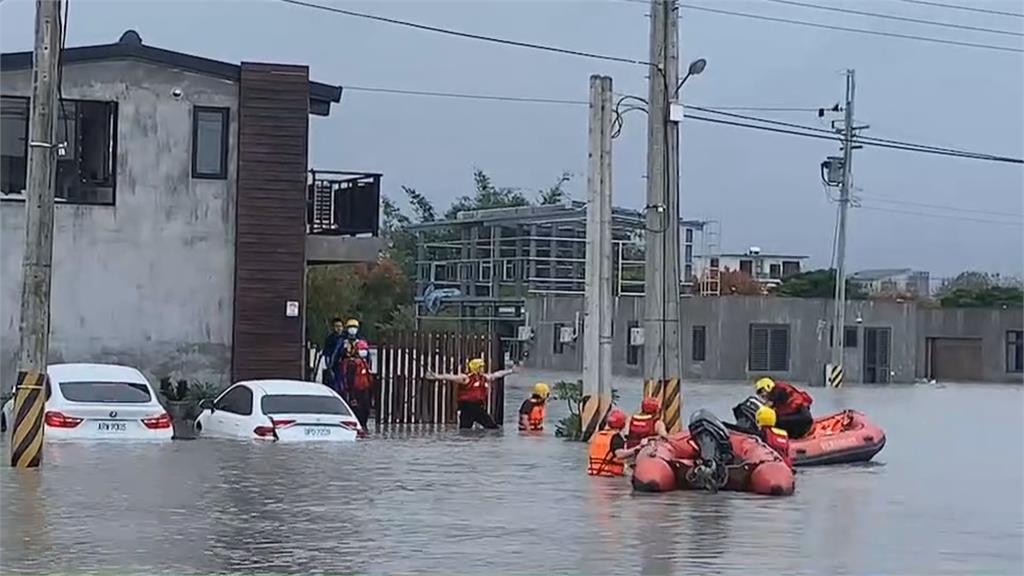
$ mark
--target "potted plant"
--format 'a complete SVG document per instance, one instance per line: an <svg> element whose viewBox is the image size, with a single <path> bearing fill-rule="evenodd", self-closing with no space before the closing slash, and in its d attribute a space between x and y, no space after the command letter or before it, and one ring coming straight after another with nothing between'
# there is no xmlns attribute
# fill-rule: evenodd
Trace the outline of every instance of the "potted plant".
<svg viewBox="0 0 1024 576"><path fill-rule="evenodd" d="M160 390L165 400L167 411L173 421L182 421L192 418L192 404L189 399L190 387L188 381L184 379L180 379L174 382L171 377L163 377L160 382Z"/></svg>
<svg viewBox="0 0 1024 576"><path fill-rule="evenodd" d="M202 409L200 405L204 403L211 404L224 390L223 386L209 382L202 382L196 381L190 387L187 399L193 410L193 416L198 416Z"/></svg>

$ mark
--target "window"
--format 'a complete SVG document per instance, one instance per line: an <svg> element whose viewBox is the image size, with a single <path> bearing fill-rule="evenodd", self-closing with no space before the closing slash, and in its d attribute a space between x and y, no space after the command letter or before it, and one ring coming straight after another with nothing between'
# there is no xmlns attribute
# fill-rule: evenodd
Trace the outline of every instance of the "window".
<svg viewBox="0 0 1024 576"><path fill-rule="evenodd" d="M267 395L262 397L261 402L262 413L266 415L285 414L306 414L352 416L352 412L343 401L334 396L320 395Z"/></svg>
<svg viewBox="0 0 1024 576"><path fill-rule="evenodd" d="M216 401L214 405L215 409L235 414L248 416L252 414L253 394L249 388L243 385L239 385L227 392Z"/></svg>
<svg viewBox="0 0 1024 576"><path fill-rule="evenodd" d="M769 277L772 279L782 279L781 264L774 263L769 265Z"/></svg>
<svg viewBox="0 0 1024 576"><path fill-rule="evenodd" d="M799 261L785 260L782 263L782 277L786 278L800 273L800 265Z"/></svg>
<svg viewBox="0 0 1024 576"><path fill-rule="evenodd" d="M684 249L685 261L687 263L692 263L693 259L694 252L694 248L692 244L687 244Z"/></svg>
<svg viewBox="0 0 1024 576"><path fill-rule="evenodd" d="M753 261L748 259L744 259L739 261L739 267L740 271L752 277L753 275Z"/></svg>
<svg viewBox="0 0 1024 576"><path fill-rule="evenodd" d="M484 282L491 282L493 273L493 261L480 261L479 276L479 281Z"/></svg>
<svg viewBox="0 0 1024 576"><path fill-rule="evenodd" d="M704 362L706 358L706 326L692 326L692 340L691 344L692 352L691 357L694 362Z"/></svg>
<svg viewBox="0 0 1024 576"><path fill-rule="evenodd" d="M113 102L74 100L63 100L56 119L57 142L63 145L63 155L58 156L55 189L55 197L69 203L90 204L114 204L115 189L117 104ZM0 117L2 121L2 146L0 168L0 190L5 195L23 195L26 189L28 141L29 98L3 97L0 103Z"/></svg>
<svg viewBox="0 0 1024 576"><path fill-rule="evenodd" d="M633 344L633 339L634 329L639 327L639 323L635 321L628 322L628 329L626 335L626 364L630 366L636 366L639 362L639 358L643 347L639 346Z"/></svg>
<svg viewBox="0 0 1024 576"><path fill-rule="evenodd" d="M855 326L845 326L844 340L843 344L845 348L858 348L858 328ZM834 345L833 325L829 325L829 345L830 347Z"/></svg>
<svg viewBox="0 0 1024 576"><path fill-rule="evenodd" d="M196 178L213 179L225 179L227 175L229 108L197 107L193 109L192 175Z"/></svg>
<svg viewBox="0 0 1024 576"><path fill-rule="evenodd" d="M749 343L749 371L787 372L789 368L789 325L764 325L752 324L750 328Z"/></svg>
<svg viewBox="0 0 1024 576"><path fill-rule="evenodd" d="M553 323L553 354L559 355L564 353L564 345L561 340L561 334L562 330L565 326L565 324L559 323Z"/></svg>
<svg viewBox="0 0 1024 576"><path fill-rule="evenodd" d="M684 281L688 282L692 282L694 279L693 268L693 264L685 264L684 269Z"/></svg>
<svg viewBox="0 0 1024 576"><path fill-rule="evenodd" d="M693 242L694 238L694 230L691 228L686 228L685 231L685 243L690 244Z"/></svg>
<svg viewBox="0 0 1024 576"><path fill-rule="evenodd" d="M517 277L516 270L517 261L510 259L505 259L503 266L502 277L504 281L515 281Z"/></svg>
<svg viewBox="0 0 1024 576"><path fill-rule="evenodd" d="M61 382L59 386L61 393L65 399L71 402L100 403L146 403L152 400L147 384L139 383L109 382Z"/></svg>
<svg viewBox="0 0 1024 576"><path fill-rule="evenodd" d="M1007 332L1006 337L1006 358L1007 372L1016 373L1024 372L1024 331L1018 330L1012 330Z"/></svg>

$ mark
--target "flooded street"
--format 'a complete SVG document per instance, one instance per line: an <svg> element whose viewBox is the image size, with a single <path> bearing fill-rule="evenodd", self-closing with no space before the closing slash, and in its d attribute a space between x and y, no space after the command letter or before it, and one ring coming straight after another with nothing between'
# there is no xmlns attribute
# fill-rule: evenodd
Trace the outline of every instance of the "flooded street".
<svg viewBox="0 0 1024 576"><path fill-rule="evenodd" d="M585 476L585 446L553 438L554 422L565 413L564 403L552 405L545 437L521 437L512 421L528 387L541 376L527 373L510 379L504 433L414 432L374 438L351 445L303 446L180 440L165 446L48 445L43 471L1 470L0 572L9 573L175 574L233 572L500 574L974 574L1021 575L1024 531L1022 390L1020 386L930 385L878 388L812 389L818 416L846 406L858 408L886 429L889 443L872 464L800 470L793 498L771 498L732 493L633 494L626 479L596 479ZM704 405L731 421L730 408L751 390L740 384L685 384L684 415ZM625 406L632 408L639 399L640 383L622 382Z"/></svg>

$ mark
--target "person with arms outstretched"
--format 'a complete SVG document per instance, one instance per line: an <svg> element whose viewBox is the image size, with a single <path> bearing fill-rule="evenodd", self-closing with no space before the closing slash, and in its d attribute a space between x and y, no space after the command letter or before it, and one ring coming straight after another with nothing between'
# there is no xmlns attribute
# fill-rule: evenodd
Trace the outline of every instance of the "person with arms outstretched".
<svg viewBox="0 0 1024 576"><path fill-rule="evenodd" d="M448 381L458 385L457 399L459 416L459 429L470 429L478 422L484 429L497 429L499 426L488 413L487 407L489 387L490 383L516 372L518 368L514 365L508 369L501 370L491 373L484 373L485 364L482 358L473 358L467 364L467 374L436 374L428 372L425 377L432 380Z"/></svg>

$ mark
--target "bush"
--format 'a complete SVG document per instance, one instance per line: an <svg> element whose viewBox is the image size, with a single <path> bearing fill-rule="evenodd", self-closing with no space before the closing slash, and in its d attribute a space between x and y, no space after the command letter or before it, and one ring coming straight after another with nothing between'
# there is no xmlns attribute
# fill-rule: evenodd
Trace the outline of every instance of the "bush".
<svg viewBox="0 0 1024 576"><path fill-rule="evenodd" d="M555 400L561 400L566 401L570 414L556 422L555 436L571 441L584 441L583 434L581 416L583 397L583 384L581 379L576 381L560 381L554 384L553 396ZM613 406L618 402L619 398L618 390L612 387L611 396Z"/></svg>

